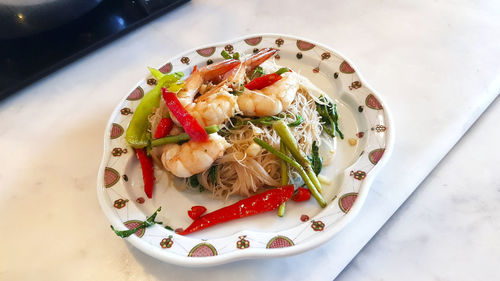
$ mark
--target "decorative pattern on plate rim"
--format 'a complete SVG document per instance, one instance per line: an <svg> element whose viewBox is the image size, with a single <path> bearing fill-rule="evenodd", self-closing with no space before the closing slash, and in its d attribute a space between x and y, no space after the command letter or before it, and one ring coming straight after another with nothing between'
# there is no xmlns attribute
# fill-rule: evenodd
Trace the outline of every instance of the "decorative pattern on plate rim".
<svg viewBox="0 0 500 281"><path fill-rule="evenodd" d="M357 135L363 146L363 151L356 162L344 171L344 182L338 195L334 197L327 207L315 216L302 216L297 226L275 233L255 232L243 230L225 237L212 239L201 239L181 236L172 231L157 225L141 230L127 239L135 246L147 253L165 261L190 266L205 266L230 262L235 256L239 259L260 256L279 256L299 253L317 246L326 241L342 228L357 212L367 195L369 187L375 175L392 152L393 129L387 108L378 95L371 90L351 62L337 52L327 47L309 40L286 35L258 34L218 44L213 44L188 51L161 64L160 71L167 73L179 71L189 74L195 64L201 66L222 60L219 53L223 50L248 54L265 47L278 47L280 51L280 58L294 59L299 65L306 61L314 61L311 71L303 74L307 76L322 75L336 81L342 85L341 91L348 94L357 104L351 106L351 112L368 124L368 129ZM105 148L98 177L98 197L105 214L116 229L132 228L149 215L142 212L139 206L145 202L143 197L128 198L125 183L129 180L124 170L134 153L125 153L133 150L126 142L124 133L132 114L145 94L155 86L147 83L151 76L147 76L130 91L116 108L108 124L105 139Z"/></svg>

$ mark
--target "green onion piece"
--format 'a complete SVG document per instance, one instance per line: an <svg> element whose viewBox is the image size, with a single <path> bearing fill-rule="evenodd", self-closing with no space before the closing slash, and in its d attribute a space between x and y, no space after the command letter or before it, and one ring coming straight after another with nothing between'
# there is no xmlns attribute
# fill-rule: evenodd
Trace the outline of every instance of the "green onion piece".
<svg viewBox="0 0 500 281"><path fill-rule="evenodd" d="M289 181L288 174L288 169L287 164L286 162L282 160L281 163L281 186L283 186L288 185ZM285 212L286 206L286 202L283 202L279 207L278 211L278 215L279 217L283 217ZM280 143L280 151L284 154L286 154L286 148L283 142L281 140Z"/></svg>
<svg viewBox="0 0 500 281"><path fill-rule="evenodd" d="M240 59L240 54L237 52L236 51L233 55L233 59L238 60Z"/></svg>
<svg viewBox="0 0 500 281"><path fill-rule="evenodd" d="M270 152L296 169L306 185L309 189L321 207L325 207L327 204L326 202L320 193L316 188L316 187L312 182L308 175L304 170L302 166L296 161L290 157L276 149L267 143L257 138L253 138L254 142Z"/></svg>
<svg viewBox="0 0 500 281"><path fill-rule="evenodd" d="M164 137L164 138L155 139L150 142L153 147L171 143L177 143L190 140L190 136L186 133L182 133L177 135ZM204 128L205 130L208 134L212 134L218 132L221 128L217 125L212 125Z"/></svg>
<svg viewBox="0 0 500 281"><path fill-rule="evenodd" d="M120 231L119 230L115 230L113 226L111 224L111 229L114 231L117 236L124 238L128 237L138 231L138 230L146 228L153 225L158 222L154 221L157 215L161 210L160 206L155 212L138 226L132 229Z"/></svg>
<svg viewBox="0 0 500 281"><path fill-rule="evenodd" d="M297 161L305 170L310 179L313 183L317 190L320 192L322 191L321 185L318 179L312 168L310 161L306 158L300 150L298 144L296 140L291 133L288 127L281 119L273 123L273 128L277 133L283 141L286 147Z"/></svg>
<svg viewBox="0 0 500 281"><path fill-rule="evenodd" d="M221 56L225 59L230 59L232 58L227 51L223 50L221 53Z"/></svg>
<svg viewBox="0 0 500 281"><path fill-rule="evenodd" d="M302 116L301 115L297 115L295 121L288 124L288 127L294 127L298 126L303 123L304 120Z"/></svg>
<svg viewBox="0 0 500 281"><path fill-rule="evenodd" d="M282 73L290 72L290 69L286 67L282 67L284 68L280 68L278 71L274 72L279 75L284 74Z"/></svg>

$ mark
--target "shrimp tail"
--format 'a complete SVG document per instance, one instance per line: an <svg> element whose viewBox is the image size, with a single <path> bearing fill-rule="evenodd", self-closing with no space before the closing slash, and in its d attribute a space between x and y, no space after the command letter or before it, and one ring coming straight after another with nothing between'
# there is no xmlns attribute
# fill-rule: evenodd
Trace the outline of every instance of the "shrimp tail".
<svg viewBox="0 0 500 281"><path fill-rule="evenodd" d="M246 69L247 73L252 73L254 69L272 56L276 53L278 52L278 50L273 48L263 48L257 53L248 58L245 62Z"/></svg>
<svg viewBox="0 0 500 281"><path fill-rule="evenodd" d="M216 64L208 65L204 67L199 70L200 71L205 82L210 81L214 82L215 83L219 83L222 81L225 74L233 69L238 66L241 62L237 60L231 59L229 59Z"/></svg>

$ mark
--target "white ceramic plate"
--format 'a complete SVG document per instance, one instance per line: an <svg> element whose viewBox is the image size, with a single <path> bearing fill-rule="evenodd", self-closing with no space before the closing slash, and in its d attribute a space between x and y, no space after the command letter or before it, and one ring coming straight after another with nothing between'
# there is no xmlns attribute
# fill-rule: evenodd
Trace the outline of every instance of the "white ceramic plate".
<svg viewBox="0 0 500 281"><path fill-rule="evenodd" d="M158 224L140 231L126 239L140 250L163 261L186 266L206 266L225 263L242 259L285 256L300 253L320 245L329 239L356 215L368 194L371 183L383 164L387 161L393 146L393 128L386 105L361 77L359 72L349 60L332 49L316 42L288 35L270 34L259 34L194 49L173 58L159 67L162 72L183 71L187 76L195 65L201 66L222 60L220 53L223 50L248 54L260 48L271 47L281 50L276 57L277 63L289 67L307 77L315 84L337 101L339 107L340 127L345 135L345 140L335 139L335 157L333 163L323 169L322 174L332 181L331 185L324 186L324 195L329 205L322 210L313 199L306 203L289 202L285 217L279 218L274 211L226 223L186 236L180 236ZM187 227L192 220L186 214L192 205L205 205L210 212L241 199L236 197L224 201L212 199L211 193L194 190L178 191L163 171L156 171L157 181L152 200L144 195L140 168L132 149L126 142L124 133L134 111L144 94L153 88L146 82L150 77L145 66L145 76L123 99L113 112L105 132L104 151L98 177L98 198L105 214L116 229L123 230L134 227L161 206L162 210L156 219L175 229ZM357 140L354 146L349 144L348 139ZM302 221L303 215L307 215L310 220Z"/></svg>

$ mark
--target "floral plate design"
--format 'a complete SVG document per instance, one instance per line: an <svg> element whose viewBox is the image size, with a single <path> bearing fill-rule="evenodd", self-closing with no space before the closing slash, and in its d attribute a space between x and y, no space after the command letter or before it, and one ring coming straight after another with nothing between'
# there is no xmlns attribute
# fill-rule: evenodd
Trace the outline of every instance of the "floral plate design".
<svg viewBox="0 0 500 281"><path fill-rule="evenodd" d="M378 95L370 88L352 63L336 51L319 43L289 35L269 34L258 34L197 48L186 52L157 66L163 73L182 72L187 76L196 64L200 67L222 60L221 51L249 54L265 47L272 47L280 50L274 58L277 63L289 67L305 76L335 100L339 107L340 127L346 135L344 139L334 138L333 162L324 168L321 174L331 182L324 185L324 195L329 205L322 210L313 199L306 203L288 202L285 217L279 218L275 213L269 212L220 225L182 237L164 225L172 228L187 227L191 221L186 213L192 205L204 205L211 211L232 203L242 198L230 198L225 201L213 199L208 191L177 190L178 183L161 171L155 171L157 180L152 200L148 199L143 192L140 168L132 149L125 140L125 131L135 109L144 95L154 87L155 81L149 74L126 94L111 116L105 134L104 153L99 171L97 190L100 204L105 214L115 228L121 230L134 228L161 206L162 210L156 220L164 222L138 231L126 239L141 251L166 262L186 266L209 266L243 259L286 256L300 253L318 246L327 241L346 225L359 211L368 194L371 183L390 155L393 147L394 129L387 106Z"/></svg>

